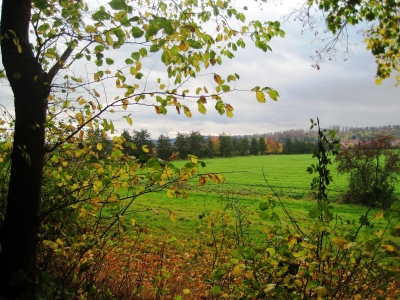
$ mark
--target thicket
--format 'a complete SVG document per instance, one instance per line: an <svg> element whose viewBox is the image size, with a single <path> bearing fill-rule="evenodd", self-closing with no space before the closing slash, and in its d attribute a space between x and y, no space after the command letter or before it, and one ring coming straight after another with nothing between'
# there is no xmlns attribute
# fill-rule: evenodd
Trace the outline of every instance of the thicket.
<svg viewBox="0 0 400 300"><path fill-rule="evenodd" d="M395 196L395 184L398 180L400 173L400 151L392 148L392 142L393 138L389 135L377 135L372 140L361 142L353 148L349 149L343 149L336 157L338 171L342 174L349 174L349 184L347 190L341 197L341 202L360 204L368 206L378 206L386 209L390 207L392 203L398 200Z"/></svg>

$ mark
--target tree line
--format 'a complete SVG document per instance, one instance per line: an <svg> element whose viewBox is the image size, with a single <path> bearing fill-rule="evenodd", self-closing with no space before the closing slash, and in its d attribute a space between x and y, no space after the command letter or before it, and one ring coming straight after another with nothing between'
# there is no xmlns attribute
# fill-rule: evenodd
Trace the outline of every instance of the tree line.
<svg viewBox="0 0 400 300"><path fill-rule="evenodd" d="M146 146L150 153L162 159L167 160L176 152L178 158L185 159L191 154L201 158L225 157L276 154L302 154L311 153L316 144L312 142L306 142L295 139L287 138L284 143L277 142L271 139L260 137L233 136L223 133L217 136L206 136L194 131L190 132L177 132L176 137L171 139L168 135L161 134L155 140L147 129L142 129L130 131L124 130L122 134L125 140L123 152L128 155L138 157L150 155L141 148ZM101 135L100 131L93 131L91 134L93 144L102 143L102 149L99 154L104 156L111 151L113 142L107 137Z"/></svg>

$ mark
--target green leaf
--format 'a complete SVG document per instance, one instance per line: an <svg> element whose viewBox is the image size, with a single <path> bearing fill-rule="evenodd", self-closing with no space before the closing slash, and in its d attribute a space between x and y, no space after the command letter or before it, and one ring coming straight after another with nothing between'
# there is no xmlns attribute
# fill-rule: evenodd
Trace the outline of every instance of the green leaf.
<svg viewBox="0 0 400 300"><path fill-rule="evenodd" d="M203 46L200 42L190 39L188 40L187 41L188 45L192 48L197 49L201 49Z"/></svg>
<svg viewBox="0 0 400 300"><path fill-rule="evenodd" d="M133 64L134 62L132 59L128 58L125 60L125 63L129 65L129 64Z"/></svg>
<svg viewBox="0 0 400 300"><path fill-rule="evenodd" d="M221 280L224 275L225 275L226 271L222 270L214 270L211 275L211 277L212 279L217 281Z"/></svg>
<svg viewBox="0 0 400 300"><path fill-rule="evenodd" d="M229 92L230 90L230 86L226 85L222 85L221 87L224 92Z"/></svg>
<svg viewBox="0 0 400 300"><path fill-rule="evenodd" d="M171 237L166 240L167 243L171 243L172 242L177 241L177 238L174 236Z"/></svg>
<svg viewBox="0 0 400 300"><path fill-rule="evenodd" d="M110 58L106 58L106 64L111 65L115 64L114 63L114 60Z"/></svg>
<svg viewBox="0 0 400 300"><path fill-rule="evenodd" d="M114 10L125 10L126 8L126 4L124 0L111 0L113 1L109 2L110 7Z"/></svg>
<svg viewBox="0 0 400 300"><path fill-rule="evenodd" d="M147 52L146 48L142 48L140 49L139 50L139 54L143 57L147 57Z"/></svg>
<svg viewBox="0 0 400 300"><path fill-rule="evenodd" d="M308 214L308 216L312 219L318 218L321 214L321 212L318 208L314 208L310 210Z"/></svg>
<svg viewBox="0 0 400 300"><path fill-rule="evenodd" d="M140 55L142 55L138 52L133 52L131 55L132 58L137 61L140 59Z"/></svg>
<svg viewBox="0 0 400 300"><path fill-rule="evenodd" d="M146 33L146 36L149 37L156 35L161 28L159 23L158 20L151 20L150 23L150 25Z"/></svg>
<svg viewBox="0 0 400 300"><path fill-rule="evenodd" d="M149 51L153 53L158 52L160 49L161 48L159 44L154 44L151 46L150 47Z"/></svg>
<svg viewBox="0 0 400 300"><path fill-rule="evenodd" d="M277 101L279 96L278 92L276 90L272 90L272 89L268 91L269 96L272 100Z"/></svg>
<svg viewBox="0 0 400 300"><path fill-rule="evenodd" d="M99 21L111 19L111 15L107 12L106 12L104 7L102 6L101 6L98 11L97 11L93 14L92 15L93 20Z"/></svg>
<svg viewBox="0 0 400 300"><path fill-rule="evenodd" d="M141 29L138 27L132 27L132 28L131 32L133 37L135 38L139 38L143 36L145 32Z"/></svg>
<svg viewBox="0 0 400 300"><path fill-rule="evenodd" d="M184 168L191 169L197 166L198 165L192 162L189 162L184 165L186 167Z"/></svg>

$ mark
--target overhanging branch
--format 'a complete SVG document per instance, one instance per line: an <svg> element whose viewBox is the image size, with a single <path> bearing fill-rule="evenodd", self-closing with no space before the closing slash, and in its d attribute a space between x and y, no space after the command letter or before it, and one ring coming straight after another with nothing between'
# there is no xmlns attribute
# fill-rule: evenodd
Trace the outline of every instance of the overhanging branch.
<svg viewBox="0 0 400 300"><path fill-rule="evenodd" d="M50 83L52 82L55 76L58 72L64 65L65 62L69 57L73 51L77 43L77 41L75 40L73 41L72 41L68 47L61 56L60 58L53 66L50 70L48 74Z"/></svg>

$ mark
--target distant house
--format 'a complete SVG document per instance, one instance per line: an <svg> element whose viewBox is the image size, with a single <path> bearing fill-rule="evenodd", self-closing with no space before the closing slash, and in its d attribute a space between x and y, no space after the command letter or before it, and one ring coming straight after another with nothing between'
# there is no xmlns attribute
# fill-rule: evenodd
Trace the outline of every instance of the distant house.
<svg viewBox="0 0 400 300"><path fill-rule="evenodd" d="M352 148L356 145L358 145L361 141L358 139L352 139L350 140L344 140L340 141L340 148L343 149L347 149Z"/></svg>
<svg viewBox="0 0 400 300"><path fill-rule="evenodd" d="M391 141L391 146L395 148L400 148L400 140L395 140Z"/></svg>

